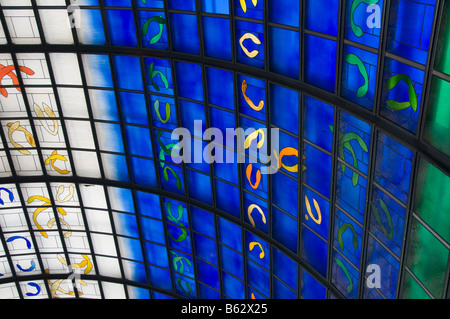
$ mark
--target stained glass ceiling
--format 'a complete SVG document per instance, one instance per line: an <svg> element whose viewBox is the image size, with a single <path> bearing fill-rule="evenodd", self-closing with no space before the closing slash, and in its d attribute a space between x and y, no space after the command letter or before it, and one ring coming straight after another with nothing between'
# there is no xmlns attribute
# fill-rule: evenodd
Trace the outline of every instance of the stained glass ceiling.
<svg viewBox="0 0 450 319"><path fill-rule="evenodd" d="M430 299L450 298L449 278L450 220L450 55L450 0L301 0L77 0L0 0L0 183L0 299L80 298L174 299ZM278 172L264 175L268 163L262 158L237 164L238 146L204 136L208 128L255 129L257 133L246 140L250 149L272 144L270 129L279 128L279 153L275 153ZM189 129L194 158L211 144L215 151L208 156L231 160L206 162L194 160L177 162L172 155L178 143L170 137L175 128Z"/></svg>

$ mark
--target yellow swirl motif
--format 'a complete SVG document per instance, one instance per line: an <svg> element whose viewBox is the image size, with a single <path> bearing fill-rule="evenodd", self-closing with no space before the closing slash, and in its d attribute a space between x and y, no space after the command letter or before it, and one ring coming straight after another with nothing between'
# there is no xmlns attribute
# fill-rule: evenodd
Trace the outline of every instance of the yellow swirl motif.
<svg viewBox="0 0 450 319"><path fill-rule="evenodd" d="M249 148L253 140L257 139L260 134L261 134L261 138L259 142L257 144L257 148L259 149L264 145L265 139L265 133L262 129L258 129L249 135L245 140L244 144L244 148L247 149Z"/></svg>
<svg viewBox="0 0 450 319"><path fill-rule="evenodd" d="M254 43L260 46L261 42L258 37L251 33L247 32L240 38L239 43L243 52L250 58L254 58L255 57L259 54L259 50L254 50L251 52L249 52L247 48L244 46L243 42L247 39L249 39Z"/></svg>
<svg viewBox="0 0 450 319"><path fill-rule="evenodd" d="M260 252L259 258L262 259L265 257L265 253L261 244L257 242L252 242L249 244L249 248L251 252L253 250L255 246L259 246L260 250L261 248L261 254Z"/></svg>
<svg viewBox="0 0 450 319"><path fill-rule="evenodd" d="M253 204L248 207L248 217L253 227L256 227L255 224L254 220L251 215L252 213L255 209L261 214L263 223L265 224L267 223L266 218L262 210L258 205L254 204Z"/></svg>
<svg viewBox="0 0 450 319"><path fill-rule="evenodd" d="M34 106L35 112L36 113L38 118L44 118L45 117L44 112L46 113L48 117L52 118L56 117L53 111L49 106L44 103L43 102L44 113L42 110L35 102ZM53 122L53 129L51 129L47 123L47 121L43 121L42 119L40 121L46 131L52 135L56 136L58 133L58 123L56 120L52 120Z"/></svg>
<svg viewBox="0 0 450 319"><path fill-rule="evenodd" d="M59 155L56 150L52 152L51 156L50 156L44 161L45 165L49 165L49 163L54 170L63 175L66 175L70 173L68 170L62 170L55 166L55 162L58 160L65 161L67 161L66 157L62 155Z"/></svg>
<svg viewBox="0 0 450 319"><path fill-rule="evenodd" d="M72 199L74 194L74 187L73 185L69 185L69 194L65 197L62 199L60 199L61 196L65 189L64 185L62 185L58 188L56 196L56 201L60 203L64 203Z"/></svg>
<svg viewBox="0 0 450 319"><path fill-rule="evenodd" d="M308 214L308 215L305 215L305 217L308 221L309 217L317 224L320 225L322 222L322 216L319 204L318 203L314 198L313 200L313 204L318 214L318 217L316 218L313 213L312 210L310 203L310 202L307 196L305 196L305 203Z"/></svg>
<svg viewBox="0 0 450 319"><path fill-rule="evenodd" d="M246 93L248 86L246 80L243 80L241 87L244 98L247 103L252 109L256 111L260 111L263 109L264 105L265 104L263 100L260 101L257 107L253 102L246 94Z"/></svg>
<svg viewBox="0 0 450 319"><path fill-rule="evenodd" d="M31 133L21 126L19 121L17 121L13 123L7 123L8 131L8 137L11 143L18 151L24 155L28 155L32 154L27 150L24 150L22 145L14 141L12 134L16 131L23 132L25 135L27 141L32 147L36 147L36 144L34 138Z"/></svg>
<svg viewBox="0 0 450 319"><path fill-rule="evenodd" d="M246 1L244 0L240 0L240 4L242 9L244 12L245 13L247 12L247 8ZM253 7L254 6L256 7L258 3L258 0L252 0Z"/></svg>

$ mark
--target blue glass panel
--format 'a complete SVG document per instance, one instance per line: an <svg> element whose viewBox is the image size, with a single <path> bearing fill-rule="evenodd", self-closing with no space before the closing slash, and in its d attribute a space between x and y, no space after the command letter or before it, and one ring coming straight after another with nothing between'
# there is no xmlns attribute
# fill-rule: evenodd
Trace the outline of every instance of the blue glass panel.
<svg viewBox="0 0 450 319"><path fill-rule="evenodd" d="M436 0L421 0L417 1L399 0L391 1L390 15L391 13L388 40L387 50L393 53L426 65L431 35L433 26L434 15ZM415 20L415 24L410 22Z"/></svg>
<svg viewBox="0 0 450 319"><path fill-rule="evenodd" d="M285 129L294 134L298 134L299 118L299 95L298 91L291 90L281 86L273 84L270 84L270 115L272 124L281 128Z"/></svg>
<svg viewBox="0 0 450 319"><path fill-rule="evenodd" d="M113 55L113 59L117 84L119 88L124 89L138 90L142 91L143 89L142 81L135 79L141 79L141 71L140 62L138 57Z"/></svg>
<svg viewBox="0 0 450 319"><path fill-rule="evenodd" d="M169 13L172 46L173 50L180 52L191 54L200 54L199 43L199 37L198 32L197 19L196 15L171 13L170 15Z"/></svg>
<svg viewBox="0 0 450 319"><path fill-rule="evenodd" d="M236 23L236 45L237 61L244 64L255 67L260 68L264 68L264 59L265 55L264 48L264 26L261 24L238 20Z"/></svg>
<svg viewBox="0 0 450 319"><path fill-rule="evenodd" d="M223 290L225 295L232 299L244 299L245 297L245 288L243 282L242 282L234 277L225 272L222 272Z"/></svg>
<svg viewBox="0 0 450 319"><path fill-rule="evenodd" d="M375 98L375 94L377 77L377 71L378 55L348 45L344 45L344 56L342 80L342 96L353 102L362 106L367 109L372 110Z"/></svg>
<svg viewBox="0 0 450 319"><path fill-rule="evenodd" d="M195 3L197 1L193 0L168 0L168 8L171 9L180 10L184 10L195 11L196 8Z"/></svg>
<svg viewBox="0 0 450 319"><path fill-rule="evenodd" d="M147 193L140 191L136 191L136 201L139 212L141 214L145 216L161 219L161 210L160 205L159 196L153 194Z"/></svg>
<svg viewBox="0 0 450 319"><path fill-rule="evenodd" d="M140 11L138 13L139 29L141 42L143 47L152 49L167 50L169 46L168 44L167 27L167 21L164 12Z"/></svg>
<svg viewBox="0 0 450 319"><path fill-rule="evenodd" d="M88 77L87 81L89 86L100 87L104 87L113 88L112 74L111 73L109 55L85 54L83 56L83 64L84 68L96 73L95 76Z"/></svg>
<svg viewBox="0 0 450 319"><path fill-rule="evenodd" d="M356 299L358 295L358 290L359 274L357 270L351 265L341 256L335 251L333 251L332 276L331 280L333 285L340 291L342 295L346 298Z"/></svg>
<svg viewBox="0 0 450 319"><path fill-rule="evenodd" d="M312 232L304 226L302 226L301 234L302 238L300 242L301 256L310 265L316 270L323 276L326 276L327 270L327 265L328 247L327 243Z"/></svg>
<svg viewBox="0 0 450 319"><path fill-rule="evenodd" d="M234 185L238 185L239 181L238 167L237 160L237 156L235 152L222 148L216 147L216 154L220 153L224 155L223 156L224 162L222 163L214 162L214 172L216 177L225 180L234 184ZM234 158L235 159L233 163L226 163L226 158L230 159Z"/></svg>
<svg viewBox="0 0 450 319"><path fill-rule="evenodd" d="M306 169L303 173L304 182L326 197L330 197L331 181L331 156L328 155L314 147L304 142L304 164Z"/></svg>
<svg viewBox="0 0 450 319"><path fill-rule="evenodd" d="M242 252L242 243L241 228L238 226L220 217L218 218L219 234L220 242L230 247L239 252Z"/></svg>
<svg viewBox="0 0 450 319"><path fill-rule="evenodd" d="M333 92L335 91L336 76L336 48L337 46L335 41L307 34L306 33L304 42L305 48L304 67L305 69L304 74L304 78L306 82L313 85L328 91ZM323 11L322 6L319 10ZM322 16L320 12L318 16ZM320 18L318 21L322 21Z"/></svg>
<svg viewBox="0 0 450 319"><path fill-rule="evenodd" d="M322 197L306 187L303 187L303 218L302 216L303 223L313 230L325 239L328 240L329 226L329 220L330 206L329 202ZM308 213L308 205L312 211ZM318 206L319 210L316 210Z"/></svg>
<svg viewBox="0 0 450 319"><path fill-rule="evenodd" d="M114 187L108 187L108 192L111 203L111 208L114 210L119 210L121 211L134 213L134 202L132 197L132 193L130 189Z"/></svg>
<svg viewBox="0 0 450 319"><path fill-rule="evenodd" d="M239 95L238 103L239 103L241 113L262 120L266 120L266 108L264 107L267 103L266 98L266 85L264 80L262 80L242 75L238 75Z"/></svg>
<svg viewBox="0 0 450 319"><path fill-rule="evenodd" d="M157 183L155 169L155 165L154 161L135 157L130 157L130 163L132 174L133 180L135 184L151 187L157 187Z"/></svg>
<svg viewBox="0 0 450 319"><path fill-rule="evenodd" d="M163 9L164 7L164 0L139 0L135 2L138 7L140 7L156 8Z"/></svg>
<svg viewBox="0 0 450 319"><path fill-rule="evenodd" d="M330 105L309 96L305 96L304 101L304 113L303 120L304 135L306 139L316 144L326 150L332 153L333 145L333 135L331 130L329 130L329 125L333 126L334 120L334 107Z"/></svg>
<svg viewBox="0 0 450 319"><path fill-rule="evenodd" d="M214 68L206 67L206 75L208 98L208 103L219 106L234 110L234 92L233 73L229 71ZM235 125L231 126L235 128Z"/></svg>
<svg viewBox="0 0 450 319"><path fill-rule="evenodd" d="M107 141L102 141L100 148L101 150L115 152L124 153L124 148L121 131L121 125L117 124L98 122L96 126L97 131L101 133L103 137L102 140L104 139Z"/></svg>
<svg viewBox="0 0 450 319"><path fill-rule="evenodd" d="M229 14L229 0L201 0L201 5L203 13L204 12L222 14Z"/></svg>
<svg viewBox="0 0 450 319"><path fill-rule="evenodd" d="M203 32L204 50L206 56L219 59L226 60L230 61L232 59L231 44L230 24L230 20L221 18L209 17L202 17Z"/></svg>
<svg viewBox="0 0 450 319"><path fill-rule="evenodd" d="M158 59L152 58L144 58L146 76L147 86L150 92L157 93L172 95L174 94L173 89L173 81L171 68L171 64L169 60Z"/></svg>
<svg viewBox="0 0 450 319"><path fill-rule="evenodd" d="M291 288L295 290L297 289L297 263L285 255L273 246L272 250L273 256L272 254L273 266L273 275L277 276L281 280Z"/></svg>
<svg viewBox="0 0 450 319"><path fill-rule="evenodd" d="M197 257L201 258L207 261L217 265L218 261L217 256L216 250L217 252L216 242L210 239L200 235L194 233L194 246L195 252Z"/></svg>
<svg viewBox="0 0 450 319"><path fill-rule="evenodd" d="M193 230L197 231L201 233L210 237L214 238L216 237L215 232L215 227L214 216L212 213L208 212L196 207L192 206L191 205L190 210Z"/></svg>
<svg viewBox="0 0 450 319"><path fill-rule="evenodd" d="M191 253L191 240L190 233L189 231L184 229L184 228L174 226L170 224L167 224L167 227L168 241L171 248L178 250L182 252Z"/></svg>
<svg viewBox="0 0 450 319"><path fill-rule="evenodd" d="M140 241L136 239L127 238L123 237L118 237L119 243L121 243L120 248L121 246L121 257L131 259L138 261L143 261L142 249L141 248Z"/></svg>
<svg viewBox="0 0 450 319"><path fill-rule="evenodd" d="M147 269L148 267L149 278L150 284L160 288L168 291L172 291L172 283L170 271L156 267L152 266L148 266ZM145 271L143 271L143 272L145 276Z"/></svg>
<svg viewBox="0 0 450 319"><path fill-rule="evenodd" d="M147 218L141 216L140 221L141 229L143 237L145 240L154 242L164 244L166 243L165 238L163 223L162 222Z"/></svg>
<svg viewBox="0 0 450 319"><path fill-rule="evenodd" d="M335 215L334 240L334 248L344 255L355 267L359 267L361 259L362 233L363 231L361 226L357 224L344 213L340 210L337 210Z"/></svg>
<svg viewBox="0 0 450 319"><path fill-rule="evenodd" d="M147 280L146 275L145 268L144 264L130 261L126 260L122 260L123 267L127 270L125 271L127 279L132 281L139 282L145 284L147 284Z"/></svg>
<svg viewBox="0 0 450 319"><path fill-rule="evenodd" d="M114 219L116 230L116 232L120 235L128 236L138 238L139 236L139 231L137 226L136 219L134 215L126 214L122 213L114 212Z"/></svg>
<svg viewBox="0 0 450 319"><path fill-rule="evenodd" d="M136 287L135 287L128 285L127 287L128 295L130 299L139 299L137 300L144 299L150 299L150 293L147 289Z"/></svg>
<svg viewBox="0 0 450 319"><path fill-rule="evenodd" d="M116 102L114 91L102 90L94 90L89 90L89 95L92 108L95 109L94 114L94 118L103 120L112 121L119 121L119 119Z"/></svg>
<svg viewBox="0 0 450 319"><path fill-rule="evenodd" d="M328 1L324 0L305 0L305 27L310 30L328 34L333 36L337 36L338 21L339 5L339 1L337 0Z"/></svg>
<svg viewBox="0 0 450 319"><path fill-rule="evenodd" d="M404 203L406 204L408 197L412 168L413 152L395 140L380 132L378 136L377 150L375 164L375 173L374 180L385 189Z"/></svg>
<svg viewBox="0 0 450 319"><path fill-rule="evenodd" d="M382 19L384 4L384 0L372 1L369 3L375 3L375 5L370 5L365 2L350 0L346 0L345 25L345 38L355 42L363 44L375 48L379 48Z"/></svg>
<svg viewBox="0 0 450 319"><path fill-rule="evenodd" d="M253 0L252 1L248 0L240 1L242 0L234 0L235 14L238 16L240 16L248 18L259 19L263 19L263 17L264 1L259 0L255 0L256 4L255 6ZM242 4L245 3L245 6Z"/></svg>
<svg viewBox="0 0 450 319"><path fill-rule="evenodd" d="M273 278L273 291L274 299L295 299L297 298L296 293L289 289L289 288L276 278Z"/></svg>
<svg viewBox="0 0 450 319"><path fill-rule="evenodd" d="M258 163L253 163L248 165L242 165L242 176L246 176L244 179L243 185L244 189L248 190L254 194L261 196L263 199L268 200L268 174L262 174L266 168L265 165ZM258 184L257 182L257 176L261 176ZM246 174L249 173L249 175ZM251 168L251 173L250 171Z"/></svg>
<svg viewBox="0 0 450 319"><path fill-rule="evenodd" d="M299 27L299 23L300 19L299 15L300 9L300 1L280 0L268 0L268 7L269 21L280 24L288 25L294 27Z"/></svg>
<svg viewBox="0 0 450 319"><path fill-rule="evenodd" d="M243 279L243 264L242 255L241 255L230 249L222 245L221 244L220 249L221 265L224 270L237 277Z"/></svg>
<svg viewBox="0 0 450 319"><path fill-rule="evenodd" d="M185 194L184 185L184 179L183 174L181 168L173 165L168 165L164 163L160 162L158 166L160 179L161 181L161 186L164 190L171 191L178 194Z"/></svg>
<svg viewBox="0 0 450 319"><path fill-rule="evenodd" d="M399 275L399 261L390 254L375 240L370 235L369 239L367 255L367 264L376 265L380 267L380 273L381 277L379 283L380 281L381 286L379 289L384 296L389 299L396 299L397 283ZM366 284L364 288L366 293L367 290L372 290Z"/></svg>
<svg viewBox="0 0 450 319"><path fill-rule="evenodd" d="M209 175L202 174L188 169L186 172L186 178L189 195L192 199L198 200L211 205L212 203L211 179Z"/></svg>
<svg viewBox="0 0 450 319"><path fill-rule="evenodd" d="M324 286L323 286L313 277L305 270L301 268L300 275L301 279L300 288L300 294L303 299L325 299L326 295L326 290Z"/></svg>
<svg viewBox="0 0 450 319"><path fill-rule="evenodd" d="M188 101L180 100L179 103L181 122L182 127L188 130L192 136L202 138L205 130L206 121L205 116L205 105ZM193 141L190 145L194 148L194 152L202 152L204 148L197 148ZM197 157L192 156L192 160ZM195 153L199 155L201 153Z"/></svg>
<svg viewBox="0 0 450 319"><path fill-rule="evenodd" d="M365 208L365 202L367 187L367 180L347 166L343 165L338 165L337 173L336 192L336 203L352 216L358 220L361 224L364 222ZM355 185L355 176L359 177ZM345 172L343 171L343 167L345 168Z"/></svg>
<svg viewBox="0 0 450 319"><path fill-rule="evenodd" d="M129 123L144 125L148 125L148 118L145 97L143 94L126 92L119 92L122 113L122 118L124 122Z"/></svg>
<svg viewBox="0 0 450 319"><path fill-rule="evenodd" d="M144 243L145 247L145 252L147 263L155 265L160 267L169 268L169 262L167 252L167 248L164 246L154 244L147 242Z"/></svg>
<svg viewBox="0 0 450 319"><path fill-rule="evenodd" d="M107 6L124 7L131 7L131 0L104 0L104 5Z"/></svg>
<svg viewBox="0 0 450 319"><path fill-rule="evenodd" d="M269 27L269 67L270 71L295 79L299 79L299 32L274 27Z"/></svg>
<svg viewBox="0 0 450 319"><path fill-rule="evenodd" d="M124 126L128 150L130 154L148 157L153 157L152 150L152 146L150 140L150 133L148 129L140 127L126 125Z"/></svg>
<svg viewBox="0 0 450 319"><path fill-rule="evenodd" d="M175 62L175 69L177 81L177 91L179 96L199 101L204 101L203 92L203 88L202 69L201 65L183 62Z"/></svg>
<svg viewBox="0 0 450 319"><path fill-rule="evenodd" d="M199 298L202 299L221 299L221 295L219 292L207 287L204 285L199 283L198 287L199 291Z"/></svg>
<svg viewBox="0 0 450 319"><path fill-rule="evenodd" d="M78 37L81 44L94 45L106 45L105 31L104 31L102 18L100 10L96 9L81 9L81 17L83 25L83 28L77 29Z"/></svg>
<svg viewBox="0 0 450 319"><path fill-rule="evenodd" d="M200 260L197 260L197 264L196 262L197 267L198 279L200 282L204 283L209 286L216 289L220 289L220 287L219 272L217 268L211 265Z"/></svg>
<svg viewBox="0 0 450 319"><path fill-rule="evenodd" d="M421 107L422 94L423 94L424 71L415 68L391 59L386 59L383 80L383 85L382 98L383 104L380 113L384 116L398 125L414 133L417 131L417 125Z"/></svg>
<svg viewBox="0 0 450 319"><path fill-rule="evenodd" d="M273 206L272 211L272 237L277 241L287 248L291 250L292 252L297 253L298 231L298 225L296 220L290 216Z"/></svg>
<svg viewBox="0 0 450 319"><path fill-rule="evenodd" d="M194 271L192 256L173 250L169 250L170 258L174 270L173 271L188 277L191 278L195 278Z"/></svg>
<svg viewBox="0 0 450 319"><path fill-rule="evenodd" d="M78 0L77 3L78 5L83 6L98 6L99 4L98 0Z"/></svg>
<svg viewBox="0 0 450 319"><path fill-rule="evenodd" d="M168 222L185 228L189 227L189 220L186 205L178 201L166 198L163 198L163 206L165 213L166 218Z"/></svg>
<svg viewBox="0 0 450 319"><path fill-rule="evenodd" d="M124 10L105 10L108 26L111 45L116 46L137 47L137 41L133 13L132 11Z"/></svg>
<svg viewBox="0 0 450 319"><path fill-rule="evenodd" d="M102 158L103 168L105 172L105 178L107 179L120 181L125 182L129 182L129 175L127 166L126 157L124 156L106 153L102 153Z"/></svg>
<svg viewBox="0 0 450 319"><path fill-rule="evenodd" d="M247 280L250 285L259 291L266 296L270 296L270 282L269 273L259 266L251 261L247 261Z"/></svg>
<svg viewBox="0 0 450 319"><path fill-rule="evenodd" d="M273 203L292 215L292 216L297 217L298 194L297 193L298 189L298 185L297 181L288 177L282 173L278 172L277 174L272 175L272 195Z"/></svg>
<svg viewBox="0 0 450 319"><path fill-rule="evenodd" d="M402 248L402 244L405 226L406 209L400 205L390 197L383 192L378 188L374 186L371 206L370 231L385 245L395 254L400 257Z"/></svg>
<svg viewBox="0 0 450 319"><path fill-rule="evenodd" d="M240 218L240 200L239 189L233 186L216 179L215 181L216 193L216 200L217 208L231 215Z"/></svg>
<svg viewBox="0 0 450 319"><path fill-rule="evenodd" d="M173 297L165 295L161 293L155 292L157 291L152 291L152 295L153 299L162 299L160 300L169 299L174 299Z"/></svg>

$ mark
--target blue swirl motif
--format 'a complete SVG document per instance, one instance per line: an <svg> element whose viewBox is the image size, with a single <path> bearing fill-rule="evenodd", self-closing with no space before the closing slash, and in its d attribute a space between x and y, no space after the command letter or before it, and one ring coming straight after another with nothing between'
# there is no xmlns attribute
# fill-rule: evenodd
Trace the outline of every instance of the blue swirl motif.
<svg viewBox="0 0 450 319"><path fill-rule="evenodd" d="M8 189L4 188L0 188L0 195L2 190L8 193L9 194L9 198L10 202L13 202L14 200L14 196L12 192ZM4 205L4 201L3 201L0 196L0 205Z"/></svg>
<svg viewBox="0 0 450 319"><path fill-rule="evenodd" d="M31 293L29 292L25 294L28 296L35 296L39 295L41 291L41 287L37 284L33 282L27 284L30 286L36 288L36 293Z"/></svg>
<svg viewBox="0 0 450 319"><path fill-rule="evenodd" d="M14 236L7 239L6 242L11 242L20 239L25 241L28 249L31 249L31 242L26 238L22 236ZM29 272L33 271L36 267L36 264L32 259L30 263L32 265L28 268L23 268L21 265L17 264L16 263L16 267L20 270L24 272Z"/></svg>

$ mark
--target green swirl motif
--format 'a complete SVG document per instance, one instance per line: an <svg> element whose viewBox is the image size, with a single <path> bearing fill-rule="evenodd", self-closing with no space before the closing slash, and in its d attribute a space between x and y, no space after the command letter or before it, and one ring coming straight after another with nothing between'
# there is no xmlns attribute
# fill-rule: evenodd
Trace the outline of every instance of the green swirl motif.
<svg viewBox="0 0 450 319"><path fill-rule="evenodd" d="M363 76L364 80L364 84L360 87L359 88L357 92L357 97L361 98L365 96L367 93L369 89L369 78L367 70L363 62L357 55L353 54L348 54L345 59L349 64L357 66L361 75Z"/></svg>
<svg viewBox="0 0 450 319"><path fill-rule="evenodd" d="M393 100L387 100L387 107L393 111L400 111L411 107L416 113L418 109L418 100L419 94L416 94L415 90L414 85L411 79L408 75L401 74L397 75L391 77L388 81L385 88L389 91L396 87L399 83L401 81L405 82L408 86L408 93L409 101L404 102L400 102Z"/></svg>
<svg viewBox="0 0 450 319"><path fill-rule="evenodd" d="M148 19L147 19L142 28L142 36L146 36L148 32L151 22L157 22L159 25L159 31L156 35L151 38L150 43L150 44L154 44L158 42L161 38L163 33L163 28L166 21L162 16L154 16Z"/></svg>
<svg viewBox="0 0 450 319"><path fill-rule="evenodd" d="M338 233L338 240L341 251L343 251L344 247L343 239L342 237L346 230L349 229L352 231L353 236L352 240L354 249L357 249L358 247L358 241L356 232L353 225L349 223L345 223L339 228Z"/></svg>
<svg viewBox="0 0 450 319"><path fill-rule="evenodd" d="M154 70L155 66L154 62L152 62L149 66L149 74L151 83L155 90L160 91L160 89L159 87L154 80L155 77L159 74L162 81L166 89L170 88L169 87L169 84L166 76L160 71Z"/></svg>
<svg viewBox="0 0 450 319"><path fill-rule="evenodd" d="M353 32L357 37L361 37L363 36L363 32L362 28L355 23L354 18L354 14L356 10L361 3L364 3L368 5L373 5L378 4L380 0L354 0L351 7L350 18L351 27Z"/></svg>
<svg viewBox="0 0 450 319"><path fill-rule="evenodd" d="M344 134L340 129L338 132L338 155L341 159L345 159L344 148L348 150L351 154L353 159L353 163L352 165L355 169L359 169L359 167L356 155L352 145L349 143L353 140L357 141L362 150L367 153L368 149L367 145L361 137L357 134L352 132ZM353 171L352 180L352 184L354 187L358 184L359 178L359 174ZM345 172L345 165L341 163L341 168L344 174ZM332 133L334 131L334 127L332 125L328 125Z"/></svg>
<svg viewBox="0 0 450 319"><path fill-rule="evenodd" d="M382 231L388 239L393 240L394 236L394 228L391 215L387 206L384 201L381 199L379 200L381 208L385 215L387 220L388 224L389 231L385 228L381 220L380 213L378 209L375 204L371 203L373 213L378 225Z"/></svg>
<svg viewBox="0 0 450 319"><path fill-rule="evenodd" d="M353 288L353 282L350 275L348 270L342 262L342 261L337 258L335 258L335 261L338 266L344 271L344 273L348 279L349 283L346 288L346 290L348 294L352 292Z"/></svg>
<svg viewBox="0 0 450 319"><path fill-rule="evenodd" d="M165 105L166 118L163 120L159 110L160 103L157 99L154 103L154 108L158 118L163 124L167 124L170 119L171 115L171 110L170 105L167 101Z"/></svg>
<svg viewBox="0 0 450 319"><path fill-rule="evenodd" d="M179 149L177 145L173 143L166 145L161 141L161 137L163 133L162 131L158 131L158 135L157 135L159 146L160 144L161 150L159 156L160 161L164 161L165 159L165 154L169 155L173 157L179 157L179 154L173 151L175 149ZM170 171L175 178L176 180L176 185L178 190L182 190L182 185L181 180L177 173L170 167L165 164L164 162L160 162L161 168L163 168L163 175L165 180L169 182L169 178L168 171ZM171 147L172 151L169 150Z"/></svg>

